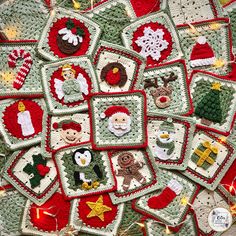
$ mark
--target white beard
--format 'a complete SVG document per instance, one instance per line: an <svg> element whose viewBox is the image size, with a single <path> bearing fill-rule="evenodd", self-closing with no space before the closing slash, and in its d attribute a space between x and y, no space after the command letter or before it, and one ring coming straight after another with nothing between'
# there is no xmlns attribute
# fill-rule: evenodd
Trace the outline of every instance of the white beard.
<svg viewBox="0 0 236 236"><path fill-rule="evenodd" d="M128 123L120 125L121 124L113 124L111 121L111 116L108 121L108 127L109 131L113 133L118 137L120 137L127 133L131 130L131 120L129 116L128 120Z"/></svg>

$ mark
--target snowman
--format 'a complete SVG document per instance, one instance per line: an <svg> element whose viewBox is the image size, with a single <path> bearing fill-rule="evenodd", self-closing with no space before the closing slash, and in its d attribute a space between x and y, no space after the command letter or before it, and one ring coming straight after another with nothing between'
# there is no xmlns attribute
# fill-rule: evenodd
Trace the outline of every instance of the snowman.
<svg viewBox="0 0 236 236"><path fill-rule="evenodd" d="M167 120L163 121L160 125L159 129L157 133L156 144L154 151L155 157L162 160L166 160L170 159L173 152L174 152L175 146L175 137L174 139L175 131L174 124L172 123L172 119L168 118Z"/></svg>

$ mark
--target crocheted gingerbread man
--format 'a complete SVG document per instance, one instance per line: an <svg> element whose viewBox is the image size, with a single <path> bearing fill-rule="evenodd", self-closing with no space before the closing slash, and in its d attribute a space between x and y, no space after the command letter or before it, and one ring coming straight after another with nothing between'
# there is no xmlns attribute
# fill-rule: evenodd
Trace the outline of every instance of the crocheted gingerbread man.
<svg viewBox="0 0 236 236"><path fill-rule="evenodd" d="M140 162L135 162L135 159L132 153L128 152L126 152L121 154L118 157L118 164L120 167L120 169L118 171L117 176L121 176L124 177L123 183L122 188L123 186L124 191L127 191L129 188L132 180L134 179L140 183L145 185L146 181L145 177L141 174L139 170L144 166L144 163Z"/></svg>

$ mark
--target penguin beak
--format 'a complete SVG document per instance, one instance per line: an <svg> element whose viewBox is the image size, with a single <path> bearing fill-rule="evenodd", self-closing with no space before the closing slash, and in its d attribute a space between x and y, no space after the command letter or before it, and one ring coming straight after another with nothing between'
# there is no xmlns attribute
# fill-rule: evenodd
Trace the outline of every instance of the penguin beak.
<svg viewBox="0 0 236 236"><path fill-rule="evenodd" d="M85 165L86 161L85 159L81 159L82 166L83 165Z"/></svg>
<svg viewBox="0 0 236 236"><path fill-rule="evenodd" d="M169 138L169 134L161 134L160 137L164 139L165 139Z"/></svg>

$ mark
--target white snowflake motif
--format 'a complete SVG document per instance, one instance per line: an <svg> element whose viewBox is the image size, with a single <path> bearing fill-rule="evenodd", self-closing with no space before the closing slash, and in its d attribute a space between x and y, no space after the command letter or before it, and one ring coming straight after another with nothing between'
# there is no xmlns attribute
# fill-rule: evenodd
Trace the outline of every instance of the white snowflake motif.
<svg viewBox="0 0 236 236"><path fill-rule="evenodd" d="M149 27L145 27L143 33L144 31L144 36L138 38L135 42L136 44L142 48L140 52L140 54L146 58L146 57L150 55L153 59L158 61L160 59L161 55L161 51L168 48L169 43L165 40L163 39L164 33L162 29L158 29L155 31L153 30Z"/></svg>

